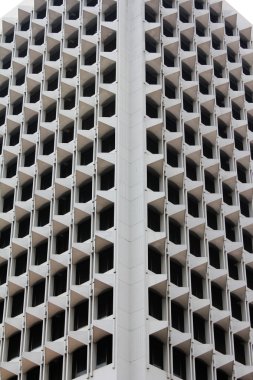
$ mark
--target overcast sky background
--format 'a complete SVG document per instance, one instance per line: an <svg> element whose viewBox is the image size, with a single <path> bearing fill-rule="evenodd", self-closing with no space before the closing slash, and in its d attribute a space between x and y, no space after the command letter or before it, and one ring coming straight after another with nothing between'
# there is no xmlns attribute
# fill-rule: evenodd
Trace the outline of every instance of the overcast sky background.
<svg viewBox="0 0 253 380"><path fill-rule="evenodd" d="M229 4L230 4L240 13L245 17L253 24L253 1L251 0L227 0ZM0 0L0 17L4 16L4 15L21 2L20 0Z"/></svg>

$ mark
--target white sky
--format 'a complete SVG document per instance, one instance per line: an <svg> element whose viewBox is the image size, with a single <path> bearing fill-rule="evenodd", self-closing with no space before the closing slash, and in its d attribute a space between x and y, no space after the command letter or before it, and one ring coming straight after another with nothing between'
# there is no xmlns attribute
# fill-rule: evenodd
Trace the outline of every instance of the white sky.
<svg viewBox="0 0 253 380"><path fill-rule="evenodd" d="M227 0L229 4L230 4L253 24L253 1L251 0ZM0 17L4 16L4 15L21 2L20 0L0 0Z"/></svg>

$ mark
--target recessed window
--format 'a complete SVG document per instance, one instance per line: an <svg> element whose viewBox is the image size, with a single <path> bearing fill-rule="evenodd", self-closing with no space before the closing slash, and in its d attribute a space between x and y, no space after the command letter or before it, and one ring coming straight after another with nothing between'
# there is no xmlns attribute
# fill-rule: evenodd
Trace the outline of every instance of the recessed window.
<svg viewBox="0 0 253 380"><path fill-rule="evenodd" d="M42 280L33 285L32 290L32 306L34 307L43 303L44 303L45 295L45 280Z"/></svg>
<svg viewBox="0 0 253 380"><path fill-rule="evenodd" d="M164 358L163 360L164 354L164 346L162 342L160 340L153 336L150 336L149 339L149 358L150 364L163 370L164 366Z"/></svg>
<svg viewBox="0 0 253 380"><path fill-rule="evenodd" d="M31 327L30 329L29 338L29 351L31 351L36 348L41 346L42 340L42 332L43 324L44 323L40 322Z"/></svg>
<svg viewBox="0 0 253 380"><path fill-rule="evenodd" d="M97 300L97 318L100 319L104 318L113 314L113 289L107 289L102 293L98 295Z"/></svg>
<svg viewBox="0 0 253 380"><path fill-rule="evenodd" d="M80 261L76 264L76 285L79 285L83 283L88 281L90 276L90 259L88 258L85 259Z"/></svg>
<svg viewBox="0 0 253 380"><path fill-rule="evenodd" d="M62 380L62 372L63 362L63 358L60 356L50 362L48 366L48 380Z"/></svg>
<svg viewBox="0 0 253 380"><path fill-rule="evenodd" d="M114 265L114 254L113 245L112 245L107 248L104 249L99 252L99 269L98 267L99 273L104 273L112 269Z"/></svg>
<svg viewBox="0 0 253 380"><path fill-rule="evenodd" d="M88 316L89 306L89 302L90 301L86 300L78 304L74 307L74 330L77 330L83 327L88 325Z"/></svg>
<svg viewBox="0 0 253 380"><path fill-rule="evenodd" d="M103 366L108 365L112 363L112 346L113 348L112 341L112 335L110 335L103 338L97 342L97 347L96 364L96 368L99 368Z"/></svg>
<svg viewBox="0 0 253 380"><path fill-rule="evenodd" d="M51 337L52 341L54 341L64 336L65 324L65 310L54 315L51 320Z"/></svg>
<svg viewBox="0 0 253 380"><path fill-rule="evenodd" d="M83 375L87 373L87 346L82 346L74 351L72 354L72 379Z"/></svg>

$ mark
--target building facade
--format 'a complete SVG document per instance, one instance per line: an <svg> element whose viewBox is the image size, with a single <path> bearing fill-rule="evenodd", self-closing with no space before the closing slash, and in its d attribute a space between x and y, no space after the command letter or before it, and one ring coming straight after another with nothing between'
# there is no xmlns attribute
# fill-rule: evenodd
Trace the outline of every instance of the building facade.
<svg viewBox="0 0 253 380"><path fill-rule="evenodd" d="M35 0L33 5L26 1L19 6L16 17L12 12L3 19L0 52L0 374L2 380L59 380L63 379L126 380L218 380L253 379L253 164L253 59L252 26L225 2L216 0Z"/></svg>

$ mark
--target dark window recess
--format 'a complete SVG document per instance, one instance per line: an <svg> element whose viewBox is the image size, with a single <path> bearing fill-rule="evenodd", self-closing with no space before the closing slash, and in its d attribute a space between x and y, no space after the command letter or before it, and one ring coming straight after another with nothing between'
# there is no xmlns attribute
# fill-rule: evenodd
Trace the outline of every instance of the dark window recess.
<svg viewBox="0 0 253 380"><path fill-rule="evenodd" d="M93 65L96 61L96 47L92 48L84 55L84 65Z"/></svg>
<svg viewBox="0 0 253 380"><path fill-rule="evenodd" d="M88 319L89 301L87 300L84 301L78 304L74 307L74 329L75 331L83 327L88 325Z"/></svg>
<svg viewBox="0 0 253 380"><path fill-rule="evenodd" d="M107 289L102 293L98 295L97 300L97 318L100 319L104 318L113 314L113 289Z"/></svg>
<svg viewBox="0 0 253 380"><path fill-rule="evenodd" d="M29 29L30 25L30 17L27 18L20 23L20 30L23 31L27 31Z"/></svg>
<svg viewBox="0 0 253 380"><path fill-rule="evenodd" d="M191 81L192 79L192 70L189 66L184 63L182 63L182 78L187 81Z"/></svg>
<svg viewBox="0 0 253 380"><path fill-rule="evenodd" d="M42 6L38 11L37 9L37 17L35 18L39 19L42 19L46 17L46 13L47 9L46 6Z"/></svg>
<svg viewBox="0 0 253 380"><path fill-rule="evenodd" d="M155 102L150 99L147 98L146 101L146 115L151 118L158 118L158 111L159 107L158 106Z"/></svg>
<svg viewBox="0 0 253 380"><path fill-rule="evenodd" d="M175 244L181 244L181 228L180 224L171 218L169 220L169 240Z"/></svg>
<svg viewBox="0 0 253 380"><path fill-rule="evenodd" d="M236 54L233 50L228 47L227 48L227 57L229 62L235 63L237 59L237 55Z"/></svg>
<svg viewBox="0 0 253 380"><path fill-rule="evenodd" d="M36 348L41 346L42 340L42 332L43 324L44 323L40 322L31 327L29 333L29 351L31 351Z"/></svg>
<svg viewBox="0 0 253 380"><path fill-rule="evenodd" d="M192 294L197 297L202 299L203 297L203 280L201 276L196 272L195 271L191 271L191 282Z"/></svg>
<svg viewBox="0 0 253 380"><path fill-rule="evenodd" d="M156 13L151 7L146 4L145 5L145 20L148 22L156 22L156 17L157 17Z"/></svg>
<svg viewBox="0 0 253 380"><path fill-rule="evenodd" d="M163 360L164 353L164 349L163 344L160 340L155 337L150 335L149 338L149 360L150 364L163 370L164 366Z"/></svg>
<svg viewBox="0 0 253 380"><path fill-rule="evenodd" d="M21 113L23 108L23 98L20 98L22 99L18 99L15 103L13 103L12 109L12 113L13 115L17 115Z"/></svg>
<svg viewBox="0 0 253 380"><path fill-rule="evenodd" d="M0 231L0 248L4 248L8 246L10 244L11 228L12 227L8 227L1 230L3 231Z"/></svg>
<svg viewBox="0 0 253 380"><path fill-rule="evenodd" d="M94 110L93 112L88 114L89 115L85 115L82 119L82 130L89 130L93 128L95 123L94 116Z"/></svg>
<svg viewBox="0 0 253 380"><path fill-rule="evenodd" d="M161 229L160 217L160 213L153 207L152 206L148 206L148 228L156 232L159 232Z"/></svg>
<svg viewBox="0 0 253 380"><path fill-rule="evenodd" d="M90 181L87 181L82 185L79 187L79 202L81 203L85 203L91 200L92 198L92 180L88 180Z"/></svg>
<svg viewBox="0 0 253 380"><path fill-rule="evenodd" d="M8 95L9 83L9 81L4 82L2 85L1 83L0 90L0 97L4 97Z"/></svg>
<svg viewBox="0 0 253 380"><path fill-rule="evenodd" d="M197 49L197 53L198 63L202 65L207 65L208 57L208 56L202 49L198 48Z"/></svg>
<svg viewBox="0 0 253 380"><path fill-rule="evenodd" d="M28 43L25 43L18 49L17 54L18 52L18 57L23 58L21 57L26 57L27 55L27 53Z"/></svg>
<svg viewBox="0 0 253 380"><path fill-rule="evenodd" d="M36 116L32 118L27 122L27 134L35 134L33 133L37 132L38 120L38 116Z"/></svg>
<svg viewBox="0 0 253 380"><path fill-rule="evenodd" d="M223 183L222 185L223 197L223 201L229 205L233 205L233 191L230 187Z"/></svg>
<svg viewBox="0 0 253 380"><path fill-rule="evenodd" d="M243 73L246 75L251 75L251 68L250 64L249 64L243 59L242 58L242 63Z"/></svg>
<svg viewBox="0 0 253 380"><path fill-rule="evenodd" d="M79 18L79 5L73 7L69 10L68 15L69 20L75 20Z"/></svg>
<svg viewBox="0 0 253 380"><path fill-rule="evenodd" d="M111 116L115 115L116 109L115 97L114 97L103 103L102 108L102 117L113 117Z"/></svg>
<svg viewBox="0 0 253 380"><path fill-rule="evenodd" d="M184 93L183 94L183 109L188 112L191 113L195 112L194 111L194 101L191 97Z"/></svg>
<svg viewBox="0 0 253 380"><path fill-rule="evenodd" d="M196 34L201 37L204 37L206 34L206 29L203 24L199 23L201 22L196 21Z"/></svg>
<svg viewBox="0 0 253 380"><path fill-rule="evenodd" d="M21 336L21 332L19 332L14 334L9 337L8 348L7 361L9 361L19 356L20 354L20 348Z"/></svg>
<svg viewBox="0 0 253 380"><path fill-rule="evenodd" d="M115 149L115 133L114 131L107 134L101 139L101 150L103 153L107 153L110 152Z"/></svg>
<svg viewBox="0 0 253 380"><path fill-rule="evenodd" d="M101 173L100 180L100 189L103 190L108 190L114 187L114 183L115 171L114 165L113 167L108 169Z"/></svg>
<svg viewBox="0 0 253 380"><path fill-rule="evenodd" d="M160 178L159 174L154 170L153 169L148 167L147 170L147 187L152 190L155 191L159 191L160 185L159 187Z"/></svg>
<svg viewBox="0 0 253 380"><path fill-rule="evenodd" d="M249 130L252 131L253 131L253 117L251 115L247 114L248 126Z"/></svg>
<svg viewBox="0 0 253 380"><path fill-rule="evenodd" d="M240 120L241 118L241 108L239 106L232 102L232 117L237 120Z"/></svg>
<svg viewBox="0 0 253 380"><path fill-rule="evenodd" d="M213 65L214 75L218 78L222 78L223 76L223 68L219 63L214 61Z"/></svg>
<svg viewBox="0 0 253 380"><path fill-rule="evenodd" d="M201 123L205 125L211 125L212 123L212 115L208 110L203 107L201 107Z"/></svg>
<svg viewBox="0 0 253 380"><path fill-rule="evenodd" d="M45 241L36 246L35 251L35 265L39 265L47 261L48 242L49 241Z"/></svg>
<svg viewBox="0 0 253 380"><path fill-rule="evenodd" d="M11 317L14 317L23 313L24 295L24 291L21 291L12 296L12 304Z"/></svg>
<svg viewBox="0 0 253 380"><path fill-rule="evenodd" d="M171 8L174 7L174 0L163 0L162 3L163 7L167 8Z"/></svg>
<svg viewBox="0 0 253 380"><path fill-rule="evenodd" d="M227 21L225 21L225 33L229 36L233 36L234 34L234 29L232 25Z"/></svg>
<svg viewBox="0 0 253 380"><path fill-rule="evenodd" d="M150 246L148 248L148 269L154 273L159 274L161 273L161 255L159 251Z"/></svg>
<svg viewBox="0 0 253 380"><path fill-rule="evenodd" d="M221 310L223 309L223 293L222 288L218 285L214 283L211 284L212 301L212 305L217 308Z"/></svg>
<svg viewBox="0 0 253 380"><path fill-rule="evenodd" d="M7 212L13 209L14 203L14 191L12 191L8 193L3 199L3 212Z"/></svg>
<svg viewBox="0 0 253 380"><path fill-rule="evenodd" d="M146 34L145 37L145 50L150 53L156 53L157 51L157 43L155 39L154 39L150 36Z"/></svg>
<svg viewBox="0 0 253 380"><path fill-rule="evenodd" d="M171 113L167 111L166 114L166 129L171 132L177 132L177 118Z"/></svg>
<svg viewBox="0 0 253 380"><path fill-rule="evenodd" d="M99 273L104 273L112 269L114 265L114 250L113 245L112 245L107 248L106 248L99 252L98 267Z"/></svg>
<svg viewBox="0 0 253 380"><path fill-rule="evenodd" d="M72 354L72 379L83 375L87 373L87 346L82 346L74 351Z"/></svg>
<svg viewBox="0 0 253 380"><path fill-rule="evenodd" d="M229 74L229 76L230 88L235 91L238 91L239 90L239 86L238 81L233 75Z"/></svg>
<svg viewBox="0 0 253 380"><path fill-rule="evenodd" d="M216 104L220 107L225 107L225 96L220 91L216 90Z"/></svg>
<svg viewBox="0 0 253 380"><path fill-rule="evenodd" d="M177 90L173 83L167 80L165 80L165 96L171 99L175 99L176 97L176 90Z"/></svg>
<svg viewBox="0 0 253 380"><path fill-rule="evenodd" d="M81 243L82 242L87 241L91 236L91 219L90 217L86 219L85 220L80 222L77 226L77 242Z"/></svg>
<svg viewBox="0 0 253 380"><path fill-rule="evenodd" d="M43 303L44 303L45 293L45 280L41 280L33 286L32 291L32 307L34 307Z"/></svg>
<svg viewBox="0 0 253 380"><path fill-rule="evenodd" d="M15 264L15 276L18 276L26 272L27 262L27 251L25 251L25 252L16 257ZM1 270L1 266L0 268Z"/></svg>
<svg viewBox="0 0 253 380"><path fill-rule="evenodd" d="M205 78L199 77L199 89L201 93L206 95L209 94L209 82L204 79Z"/></svg>
<svg viewBox="0 0 253 380"><path fill-rule="evenodd" d="M54 315L51 320L51 337L52 341L54 341L64 336L65 324L65 310Z"/></svg>
<svg viewBox="0 0 253 380"><path fill-rule="evenodd" d="M253 248L252 235L248 232L244 230L243 231L243 245L245 250L251 253L253 253Z"/></svg>
<svg viewBox="0 0 253 380"><path fill-rule="evenodd" d="M115 82L116 78L116 65L113 65L108 68L108 69L104 71L103 76L103 83L111 83Z"/></svg>
<svg viewBox="0 0 253 380"><path fill-rule="evenodd" d="M113 227L114 225L114 205L110 206L100 212L100 221L99 226L100 230L106 230Z"/></svg>
<svg viewBox="0 0 253 380"><path fill-rule="evenodd" d="M57 296L65 292L66 291L67 279L67 268L56 273L53 278L53 295L56 296Z"/></svg>
<svg viewBox="0 0 253 380"><path fill-rule="evenodd" d="M208 379L208 366L205 362L201 360L196 358L195 361L195 380L199 380Z"/></svg>
<svg viewBox="0 0 253 380"><path fill-rule="evenodd" d="M234 335L234 346L235 360L239 362L244 365L246 365L246 359L245 348L245 344L244 340L240 337L236 335Z"/></svg>
<svg viewBox="0 0 253 380"><path fill-rule="evenodd" d="M67 40L67 48L76 48L78 45L78 32L76 32L72 34Z"/></svg>
<svg viewBox="0 0 253 380"><path fill-rule="evenodd" d="M24 167L29 167L33 165L35 161L35 149L34 149L27 151L24 156Z"/></svg>
<svg viewBox="0 0 253 380"><path fill-rule="evenodd" d="M240 46L245 49L248 49L249 45L249 43L248 39L241 35L240 36Z"/></svg>
<svg viewBox="0 0 253 380"><path fill-rule="evenodd" d="M168 67L175 67L175 56L173 54L166 50L164 50L164 65Z"/></svg>
<svg viewBox="0 0 253 380"><path fill-rule="evenodd" d="M49 51L49 60L52 61L57 61L60 57L60 45L58 45L56 46Z"/></svg>
<svg viewBox="0 0 253 380"><path fill-rule="evenodd" d="M88 35L93 35L97 33L97 20L96 18L87 23L85 30L85 34Z"/></svg>
<svg viewBox="0 0 253 380"><path fill-rule="evenodd" d="M218 132L219 136L223 138L227 138L228 136L227 132L228 128L228 127L225 123L220 120L218 120Z"/></svg>
<svg viewBox="0 0 253 380"><path fill-rule="evenodd" d="M35 60L33 64L32 65L32 73L35 74L40 73L42 70L42 66L43 60L44 59L40 58L36 60Z"/></svg>
<svg viewBox="0 0 253 380"><path fill-rule="evenodd" d="M194 339L195 339L202 343L206 343L205 330L205 324L206 322L204 318L199 315L195 313L193 313L193 323L194 335Z"/></svg>
<svg viewBox="0 0 253 380"><path fill-rule="evenodd" d="M54 135L49 137L44 141L43 145L43 149L42 154L44 155L48 155L52 153L53 153L54 149Z"/></svg>
<svg viewBox="0 0 253 380"><path fill-rule="evenodd" d="M184 309L181 305L176 302L172 301L171 304L171 316L172 322L171 320L172 326L172 327L182 332L186 331L185 330L184 323Z"/></svg>
<svg viewBox="0 0 253 380"><path fill-rule="evenodd" d="M226 353L226 334L225 330L221 327L215 324L214 323L213 329L214 333L214 337L215 349L225 355Z"/></svg>
<svg viewBox="0 0 253 380"><path fill-rule="evenodd" d="M72 174L72 155L71 157L66 159L60 163L60 178L65 178Z"/></svg>
<svg viewBox="0 0 253 380"><path fill-rule="evenodd" d="M22 186L21 191L21 201L26 201L32 197L33 185L33 181L28 181Z"/></svg>
<svg viewBox="0 0 253 380"><path fill-rule="evenodd" d="M242 316L241 299L239 297L234 294L231 293L230 295L231 305L232 317L233 317L241 321L242 321Z"/></svg>
<svg viewBox="0 0 253 380"><path fill-rule="evenodd" d="M49 223L50 211L50 204L44 206L38 210L38 226L41 227Z"/></svg>
<svg viewBox="0 0 253 380"><path fill-rule="evenodd" d="M249 308L250 320L250 325L252 329L253 326L253 305L251 304L249 304Z"/></svg>
<svg viewBox="0 0 253 380"><path fill-rule="evenodd" d="M112 363L112 350L113 346L112 339L112 335L110 335L103 338L97 342L97 347L96 364L96 368L98 368Z"/></svg>
<svg viewBox="0 0 253 380"><path fill-rule="evenodd" d="M219 269L220 269L221 265L220 264L220 250L216 246L211 243L209 243L209 262L214 268Z"/></svg>
<svg viewBox="0 0 253 380"><path fill-rule="evenodd" d="M117 19L117 6L118 5L114 4L108 8L104 13L104 21L109 22L111 22Z"/></svg>
<svg viewBox="0 0 253 380"><path fill-rule="evenodd" d="M204 4L203 0L195 0L194 3L195 8L198 9L204 9Z"/></svg>
<svg viewBox="0 0 253 380"><path fill-rule="evenodd" d="M6 108L5 108L1 111L0 112L0 126L4 124L5 123L6 113Z"/></svg>
<svg viewBox="0 0 253 380"><path fill-rule="evenodd" d="M214 23L218 23L219 21L219 14L216 12L211 8L210 9L210 21Z"/></svg>
<svg viewBox="0 0 253 380"><path fill-rule="evenodd" d="M173 374L180 378L184 380L186 380L186 354L181 350L175 347L173 347Z"/></svg>
<svg viewBox="0 0 253 380"><path fill-rule="evenodd" d="M201 255L201 240L199 236L193 232L191 231L189 231L189 239L190 249L190 253L197 257L200 257Z"/></svg>
<svg viewBox="0 0 253 380"><path fill-rule="evenodd" d="M167 37L173 37L174 35L174 29L173 25L172 25L168 22L164 20L163 21L163 34Z"/></svg>
<svg viewBox="0 0 253 380"><path fill-rule="evenodd" d="M53 33L57 33L61 31L62 25L62 17L58 17L57 19L52 22L51 27L51 32Z"/></svg>
<svg viewBox="0 0 253 380"><path fill-rule="evenodd" d="M11 178L16 175L17 165L17 159L15 159L11 161L7 164L6 171L6 178Z"/></svg>
<svg viewBox="0 0 253 380"><path fill-rule="evenodd" d="M226 217L225 219L225 224L226 238L227 238L232 241L235 242L236 240L236 225L228 219Z"/></svg>
<svg viewBox="0 0 253 380"><path fill-rule="evenodd" d="M147 146L147 150L153 154L158 154L159 152L159 142L158 138L154 135L150 133L147 133L147 141L146 139Z"/></svg>
<svg viewBox="0 0 253 380"><path fill-rule="evenodd" d="M71 197L71 192L66 192L68 193L64 193L58 200L58 215L63 215L69 212L70 211Z"/></svg>
<svg viewBox="0 0 253 380"><path fill-rule="evenodd" d="M22 70L21 69L17 75L16 74L15 80L15 84L18 85L22 85L24 83L25 79L25 69Z"/></svg>
<svg viewBox="0 0 253 380"><path fill-rule="evenodd" d="M76 282L75 280L76 285L79 285L88 281L90 276L90 259L88 258L85 259L80 261L76 264Z"/></svg>
<svg viewBox="0 0 253 380"><path fill-rule="evenodd" d="M96 82L94 78L90 80L83 85L83 96L86 97L90 97L94 95L96 90Z"/></svg>
<svg viewBox="0 0 253 380"><path fill-rule="evenodd" d="M62 372L63 362L63 358L64 357L60 356L50 362L48 366L48 380L62 380Z"/></svg>
<svg viewBox="0 0 253 380"><path fill-rule="evenodd" d="M56 254L60 254L68 250L69 246L69 229L67 229L59 233L55 238L55 244L56 242L55 252Z"/></svg>
<svg viewBox="0 0 253 380"><path fill-rule="evenodd" d="M189 193L187 197L188 209L188 213L194 217L199 217L199 201L195 197L190 194Z"/></svg>
<svg viewBox="0 0 253 380"><path fill-rule="evenodd" d="M221 48L221 42L219 38L214 35L212 35L212 47L216 50L220 50Z"/></svg>
<svg viewBox="0 0 253 380"><path fill-rule="evenodd" d="M48 169L50 170L47 170L43 173L41 174L40 187L41 190L44 190L48 188L52 185L52 169Z"/></svg>
<svg viewBox="0 0 253 380"><path fill-rule="evenodd" d="M18 129L20 128L16 129L11 133L10 132L9 143L10 146L14 146L18 144L19 143L20 135L20 129Z"/></svg>
<svg viewBox="0 0 253 380"><path fill-rule="evenodd" d="M187 51L191 51L191 42L188 38L181 34L180 39L180 41L181 45L180 45L182 50Z"/></svg>
<svg viewBox="0 0 253 380"><path fill-rule="evenodd" d="M0 301L0 323L2 323L4 315L4 301Z"/></svg>
<svg viewBox="0 0 253 380"><path fill-rule="evenodd" d="M76 96L75 92L73 93L67 95L69 96L67 96L63 99L64 105L64 110L70 110L74 108L75 106L76 100Z"/></svg>
<svg viewBox="0 0 253 380"><path fill-rule="evenodd" d="M190 15L189 14L183 7L179 6L179 17L180 21L185 22L183 23L188 23L190 19Z"/></svg>
<svg viewBox="0 0 253 380"><path fill-rule="evenodd" d="M191 179L193 181L197 181L197 167L195 163L195 162L190 159L187 159L186 162L186 173L187 177Z"/></svg>
<svg viewBox="0 0 253 380"><path fill-rule="evenodd" d="M168 145L167 146L167 164L168 164L173 167L178 167L179 165L179 155L177 150L172 147Z"/></svg>
<svg viewBox="0 0 253 380"><path fill-rule="evenodd" d="M40 368L41 367L37 366L35 367L34 367L27 372L26 373L26 380L39 380L40 378Z"/></svg>
<svg viewBox="0 0 253 380"><path fill-rule="evenodd" d="M179 204L180 202L180 189L177 185L170 181L168 181L168 201L174 204Z"/></svg>
<svg viewBox="0 0 253 380"><path fill-rule="evenodd" d="M73 140L74 134L74 123L71 123L71 124L65 127L62 131L62 143L67 143Z"/></svg>
<svg viewBox="0 0 253 380"><path fill-rule="evenodd" d="M21 219L18 224L18 238L22 238L28 235L29 234L30 226L30 215Z"/></svg>
<svg viewBox="0 0 253 380"><path fill-rule="evenodd" d="M237 164L237 175L240 182L245 183L247 182L247 172L245 168L245 167L238 163Z"/></svg>
<svg viewBox="0 0 253 380"><path fill-rule="evenodd" d="M194 130L186 125L185 124L184 132L185 142L189 145L195 145L195 134Z"/></svg>
<svg viewBox="0 0 253 380"><path fill-rule="evenodd" d="M163 300L161 295L155 291L151 289L150 288L148 293L149 307L149 315L159 320L162 320L163 316L162 315L162 306Z"/></svg>
<svg viewBox="0 0 253 380"><path fill-rule="evenodd" d="M183 285L183 270L182 265L178 262L174 260L171 259L170 262L170 278L171 282L180 287L184 286Z"/></svg>
<svg viewBox="0 0 253 380"><path fill-rule="evenodd" d="M10 68L11 64L11 60L12 54L7 55L6 57L2 59L2 69L6 69Z"/></svg>
<svg viewBox="0 0 253 380"><path fill-rule="evenodd" d="M115 50L117 46L116 35L116 33L113 33L112 35L107 38L106 39L104 42L104 52L111 52Z"/></svg>
<svg viewBox="0 0 253 380"><path fill-rule="evenodd" d="M218 218L217 214L212 208L207 206L207 225L211 228L215 230L219 229L218 228Z"/></svg>
<svg viewBox="0 0 253 380"><path fill-rule="evenodd" d="M236 280L239 280L238 263L238 262L233 256L229 255L228 256L228 268L229 276L232 278Z"/></svg>
<svg viewBox="0 0 253 380"><path fill-rule="evenodd" d="M210 159L214 158L213 157L213 146L207 139L203 138L202 143L203 152L204 156Z"/></svg>
<svg viewBox="0 0 253 380"><path fill-rule="evenodd" d="M253 93L249 88L245 86L245 98L247 102L252 103L253 103Z"/></svg>
<svg viewBox="0 0 253 380"><path fill-rule="evenodd" d="M224 151L220 151L220 164L222 169L226 171L230 171L230 158Z"/></svg>
<svg viewBox="0 0 253 380"><path fill-rule="evenodd" d="M45 122L51 122L55 120L56 118L56 105L52 107L48 107L50 108L46 109L45 114Z"/></svg>
<svg viewBox="0 0 253 380"><path fill-rule="evenodd" d="M97 5L98 1L99 0L87 0L86 3L88 7L92 7Z"/></svg>
<svg viewBox="0 0 253 380"><path fill-rule="evenodd" d="M5 263L1 264L0 267L0 285L5 284L6 282L7 275L7 271L8 265L6 261Z"/></svg>
<svg viewBox="0 0 253 380"><path fill-rule="evenodd" d="M34 38L34 44L37 45L42 45L44 42L44 33L45 35L44 29L43 31L38 33Z"/></svg>
<svg viewBox="0 0 253 380"><path fill-rule="evenodd" d="M48 79L47 84L47 90L49 91L53 91L57 89L58 87L58 74L52 76Z"/></svg>

